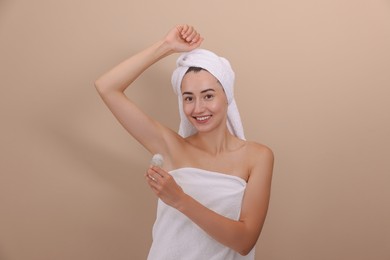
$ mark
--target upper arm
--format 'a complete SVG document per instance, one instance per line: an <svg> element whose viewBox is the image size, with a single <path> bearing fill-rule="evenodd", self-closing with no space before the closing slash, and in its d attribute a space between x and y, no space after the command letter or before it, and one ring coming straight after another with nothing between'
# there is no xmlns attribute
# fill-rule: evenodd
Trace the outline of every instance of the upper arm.
<svg viewBox="0 0 390 260"><path fill-rule="evenodd" d="M268 147L262 146L257 146L254 152L250 154L253 165L248 181L244 197L241 211L240 220L244 223L249 235L248 237L254 245L259 237L261 231L267 214L270 197L271 186L273 167L274 159L273 152Z"/></svg>
<svg viewBox="0 0 390 260"><path fill-rule="evenodd" d="M99 92L103 100L115 117L128 132L141 144L149 151L152 153L160 153L164 155L169 153L169 146L179 141L179 137L176 133L162 125L158 122L147 115L122 92L120 91L111 91L108 93Z"/></svg>

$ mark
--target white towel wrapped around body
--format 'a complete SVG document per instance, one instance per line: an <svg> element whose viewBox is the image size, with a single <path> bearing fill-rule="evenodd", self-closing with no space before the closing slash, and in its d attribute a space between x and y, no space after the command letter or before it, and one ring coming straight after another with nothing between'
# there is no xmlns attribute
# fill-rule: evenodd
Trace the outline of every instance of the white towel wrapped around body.
<svg viewBox="0 0 390 260"><path fill-rule="evenodd" d="M212 260L254 260L254 248L248 255L243 256L216 241L205 232L182 213L159 200L157 210L157 217L153 229L153 242L149 253L148 260L199 260L203 259ZM206 207L224 216L234 220L238 220L240 215L242 201L246 186L246 182L242 179L236 176L194 168L187 167L174 170L170 173L178 184L182 187L185 192Z"/></svg>
<svg viewBox="0 0 390 260"><path fill-rule="evenodd" d="M235 75L228 60L222 57L220 57L211 51L203 49L196 49L189 52L181 54L176 63L177 67L172 75L172 84L174 91L178 96L179 112L181 120L178 134L185 138L197 132L196 130L186 117L183 111L183 107L181 91L181 86L182 80L185 74L190 67L196 67L205 69L215 77L221 84L225 92L228 101L227 122L227 127L231 133L241 139L245 140L243 128L240 115L234 97L234 85Z"/></svg>

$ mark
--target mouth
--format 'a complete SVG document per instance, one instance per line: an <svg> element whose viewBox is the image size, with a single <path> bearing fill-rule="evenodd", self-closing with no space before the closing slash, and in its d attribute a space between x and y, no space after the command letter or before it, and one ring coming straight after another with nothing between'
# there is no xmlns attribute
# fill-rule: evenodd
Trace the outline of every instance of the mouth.
<svg viewBox="0 0 390 260"><path fill-rule="evenodd" d="M208 116L201 116L193 117L196 121L200 123L207 122L211 117L211 115L206 115Z"/></svg>

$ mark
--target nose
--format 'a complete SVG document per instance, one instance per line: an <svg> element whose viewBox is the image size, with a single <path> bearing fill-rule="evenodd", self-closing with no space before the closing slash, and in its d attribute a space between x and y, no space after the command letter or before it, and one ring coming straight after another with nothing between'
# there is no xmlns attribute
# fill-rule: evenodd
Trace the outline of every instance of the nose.
<svg viewBox="0 0 390 260"><path fill-rule="evenodd" d="M197 99L195 103L193 113L196 115L202 114L202 111L203 113L205 109L205 105L203 100L199 99Z"/></svg>

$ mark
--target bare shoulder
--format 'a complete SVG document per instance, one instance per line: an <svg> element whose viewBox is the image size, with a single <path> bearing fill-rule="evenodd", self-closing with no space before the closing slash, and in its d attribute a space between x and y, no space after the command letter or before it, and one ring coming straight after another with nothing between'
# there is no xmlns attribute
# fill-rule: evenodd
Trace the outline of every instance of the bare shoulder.
<svg viewBox="0 0 390 260"><path fill-rule="evenodd" d="M249 159L250 169L251 167L250 173L251 176L253 173L260 174L272 175L274 160L274 154L271 148L263 144L248 141L247 144L247 158Z"/></svg>
<svg viewBox="0 0 390 260"><path fill-rule="evenodd" d="M254 142L248 141L247 144L247 156L253 157L256 160L267 160L274 159L274 155L272 149L266 145Z"/></svg>

